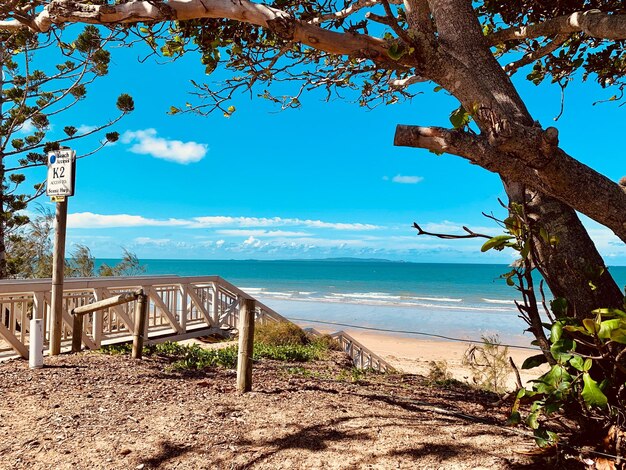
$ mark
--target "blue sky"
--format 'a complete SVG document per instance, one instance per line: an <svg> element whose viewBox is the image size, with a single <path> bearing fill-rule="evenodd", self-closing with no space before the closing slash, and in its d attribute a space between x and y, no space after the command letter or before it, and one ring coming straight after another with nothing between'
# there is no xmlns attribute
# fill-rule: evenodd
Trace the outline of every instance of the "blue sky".
<svg viewBox="0 0 626 470"><path fill-rule="evenodd" d="M141 64L136 59L146 52L137 47L112 50L110 74L91 85L86 101L52 121L53 133L70 124L87 128L115 116L114 100L121 91L133 95L137 109L114 127L123 136L119 142L77 163L76 194L69 201L68 248L85 243L96 257L119 257L122 246L145 258L224 259L279 259L351 256L427 262L511 262L511 253L480 253L480 241L457 242L417 237L411 226L414 220L432 231L459 232L462 224L495 236L500 230L480 213L504 214L496 198L506 198L497 176L454 156L436 156L424 150L393 147L395 124L436 125L449 126L448 116L456 101L444 93L432 93L433 84L418 85L425 92L409 102L368 110L348 101L325 102L316 91L302 96L302 108L280 112L268 101L239 94L233 103L238 110L228 119L217 112L207 117L188 114L172 116L166 114L170 106L192 101L190 78L200 82L220 79L220 72L206 78L197 56L190 55L173 63L158 64L153 59ZM572 83L567 90L564 116L558 121L562 147L575 157L615 180L623 176L623 145L617 137L623 135L622 111L614 103L591 105L595 101L611 95L593 83ZM533 116L546 127L560 111L560 89L546 85L538 87L523 81L524 70L515 81ZM588 219L584 221L609 264L626 265L626 247L607 230ZM92 148L95 140L84 140L73 145L79 154ZM29 171L30 182L45 178L45 168Z"/></svg>

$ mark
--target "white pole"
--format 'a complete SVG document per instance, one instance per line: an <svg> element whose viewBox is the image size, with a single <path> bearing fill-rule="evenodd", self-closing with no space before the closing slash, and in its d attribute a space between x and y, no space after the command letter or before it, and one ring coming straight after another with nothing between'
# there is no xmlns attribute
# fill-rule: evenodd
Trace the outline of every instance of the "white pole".
<svg viewBox="0 0 626 470"><path fill-rule="evenodd" d="M43 368L43 319L32 319L30 322L30 333L29 356L29 368L34 369Z"/></svg>

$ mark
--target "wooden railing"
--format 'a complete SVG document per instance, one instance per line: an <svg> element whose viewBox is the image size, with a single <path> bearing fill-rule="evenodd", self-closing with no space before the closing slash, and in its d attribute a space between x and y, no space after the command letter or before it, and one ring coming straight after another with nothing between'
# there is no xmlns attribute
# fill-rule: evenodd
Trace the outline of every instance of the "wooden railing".
<svg viewBox="0 0 626 470"><path fill-rule="evenodd" d="M71 345L73 319L70 314L73 309L123 293L141 289L148 297L147 315L144 334L145 340L181 340L226 329L236 328L239 320L239 306L250 296L227 281L217 276L182 277L176 276L146 276L138 277L75 278L65 280L63 300L63 311L62 346L67 349ZM29 333L29 322L31 318L43 319L45 349L50 338L50 279L33 280L12 280L0 282L0 358L15 356L28 357ZM91 349L97 349L103 345L129 341L134 331L134 301L85 315L83 323L82 344ZM255 322L288 321L276 312L259 301L255 301Z"/></svg>
<svg viewBox="0 0 626 470"><path fill-rule="evenodd" d="M333 338L340 344L342 350L350 357L353 362L355 367L361 369L371 369L383 373L394 372L393 367L375 353L360 343L347 333L343 331L340 331L329 335ZM304 328L308 333L317 336L322 334L313 328Z"/></svg>

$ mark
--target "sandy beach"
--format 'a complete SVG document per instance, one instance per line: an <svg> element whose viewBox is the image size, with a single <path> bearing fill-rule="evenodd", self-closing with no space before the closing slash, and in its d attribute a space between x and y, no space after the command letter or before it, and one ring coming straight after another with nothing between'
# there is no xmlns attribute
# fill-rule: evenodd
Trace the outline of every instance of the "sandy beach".
<svg viewBox="0 0 626 470"><path fill-rule="evenodd" d="M464 354L471 345L467 343L446 341L437 341L406 337L398 335L375 333L347 329L346 332L372 351L378 354L395 368L406 373L428 376L431 369L430 362L445 361L448 370L456 380L472 383L471 371L463 363ZM525 385L529 380L537 378L545 368L539 368L528 371L520 369L523 362L527 357L540 353L530 350L509 348L509 353L519 370L522 381ZM512 370L507 383L509 388L515 388L516 380ZM320 332L332 334L331 330L316 328Z"/></svg>

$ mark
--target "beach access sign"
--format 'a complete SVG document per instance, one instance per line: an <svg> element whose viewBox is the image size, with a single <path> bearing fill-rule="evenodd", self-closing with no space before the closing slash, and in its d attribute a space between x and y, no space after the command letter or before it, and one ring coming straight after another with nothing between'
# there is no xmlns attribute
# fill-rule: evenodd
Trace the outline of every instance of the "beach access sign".
<svg viewBox="0 0 626 470"><path fill-rule="evenodd" d="M47 185L46 194L54 198L61 198L74 195L76 156L76 151L69 149L62 149L48 153L48 162Z"/></svg>

